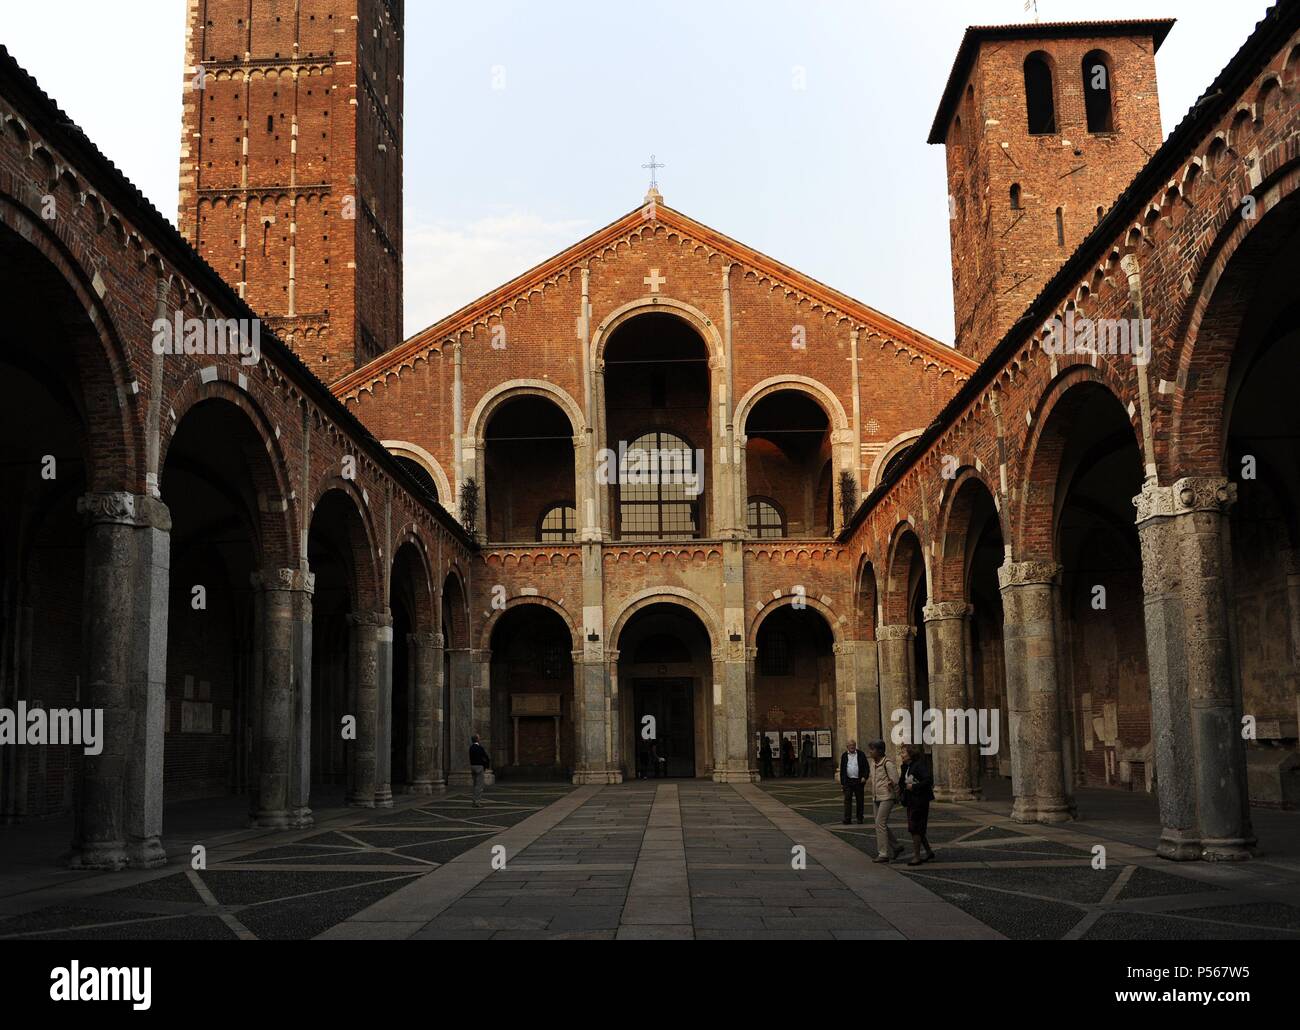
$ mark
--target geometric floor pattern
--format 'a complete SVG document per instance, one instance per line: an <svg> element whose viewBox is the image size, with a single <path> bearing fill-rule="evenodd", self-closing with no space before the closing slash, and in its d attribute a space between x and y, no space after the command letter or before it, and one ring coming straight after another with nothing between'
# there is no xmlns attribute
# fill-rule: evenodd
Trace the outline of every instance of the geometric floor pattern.
<svg viewBox="0 0 1300 1030"><path fill-rule="evenodd" d="M482 808L474 809L467 789L430 797L399 797L393 810L352 809L311 830L261 836L238 847L209 851L206 869L177 871L175 863L159 873L109 874L115 880L147 877L140 882L39 907L0 919L0 939L309 939L558 800L573 788L562 784L504 786L491 787Z"/></svg>
<svg viewBox="0 0 1300 1030"><path fill-rule="evenodd" d="M931 809L928 835L937 857L919 868L899 864L891 867L1010 939L1300 939L1300 874L1255 863L1172 863L1120 842L1106 841L1106 868L1094 868L1093 845L1103 842L1079 823L1050 826L1014 824L1006 815L1006 805L933 805ZM773 797L871 855L877 850L869 813L866 825L842 825L842 792L827 781L776 781L762 784ZM912 852L904 814L897 808L890 822L896 836Z"/></svg>
<svg viewBox="0 0 1300 1030"><path fill-rule="evenodd" d="M1300 939L1300 812L1253 812L1259 837L1272 847L1248 863L1172 863L1154 857L1151 800L1099 793L1079 805L1093 819L1052 826L1014 824L1005 799L932 807L929 836L938 858L919 867L871 864L875 843L872 825L842 825L842 794L831 780L777 780L757 785L720 785L704 780L642 781L607 787L506 783L487 788L483 808L473 809L467 789L431 797L400 796L389 810L322 809L316 828L292 832L248 831L193 839L209 841L206 869L192 869L180 844L165 869L89 875L47 867L28 873L0 868L0 939L123 940L371 938L458 939L903 939ZM901 810L890 820L900 841L910 846ZM1105 868L1095 868L1093 848L1105 846Z"/></svg>

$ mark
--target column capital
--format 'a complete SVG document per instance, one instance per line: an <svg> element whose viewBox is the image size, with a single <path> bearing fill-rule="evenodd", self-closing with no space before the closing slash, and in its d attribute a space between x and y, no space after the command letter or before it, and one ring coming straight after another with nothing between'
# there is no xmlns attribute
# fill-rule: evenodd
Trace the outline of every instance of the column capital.
<svg viewBox="0 0 1300 1030"><path fill-rule="evenodd" d="M1165 487L1154 484L1144 484L1141 493L1132 499L1136 510L1136 522L1140 524L1150 518L1174 516L1196 511L1226 512L1237 499L1237 484L1222 477L1184 477Z"/></svg>
<svg viewBox="0 0 1300 1030"><path fill-rule="evenodd" d="M441 635L436 633L425 631L418 631L407 634L407 638L409 642L420 647L436 647L441 646Z"/></svg>
<svg viewBox="0 0 1300 1030"><path fill-rule="evenodd" d="M349 613L346 617L349 625L356 626L372 626L376 627L391 626L393 621L390 613L386 610L378 611L361 611Z"/></svg>
<svg viewBox="0 0 1300 1030"><path fill-rule="evenodd" d="M876 640L902 640L914 638L916 634L916 627L908 624L888 624L876 626Z"/></svg>
<svg viewBox="0 0 1300 1030"><path fill-rule="evenodd" d="M77 499L77 510L87 525L100 524L116 524L140 527L149 527L169 532L172 527L169 509L160 499L147 495L122 492L106 492L102 493L86 493Z"/></svg>
<svg viewBox="0 0 1300 1030"><path fill-rule="evenodd" d="M1035 584L1050 584L1055 582L1062 569L1058 563L1049 561L1007 561L998 568L999 589Z"/></svg>
<svg viewBox="0 0 1300 1030"><path fill-rule="evenodd" d="M931 603L924 605L922 611L924 622L934 622L967 618L974 613L973 605L960 601L945 601Z"/></svg>
<svg viewBox="0 0 1300 1030"><path fill-rule="evenodd" d="M845 642L833 643L832 648L833 654L838 655L846 655L850 656L857 653L858 641L843 641Z"/></svg>
<svg viewBox="0 0 1300 1030"><path fill-rule="evenodd" d="M303 568L268 568L253 571L250 575L250 584L254 589L265 590L292 591L310 594L314 594L315 574Z"/></svg>

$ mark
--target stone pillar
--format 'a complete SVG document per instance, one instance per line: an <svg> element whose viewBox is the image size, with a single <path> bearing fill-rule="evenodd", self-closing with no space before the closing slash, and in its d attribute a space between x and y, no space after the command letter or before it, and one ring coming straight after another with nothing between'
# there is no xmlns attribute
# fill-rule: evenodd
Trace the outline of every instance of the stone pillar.
<svg viewBox="0 0 1300 1030"><path fill-rule="evenodd" d="M1248 819L1244 744L1241 735L1241 702L1236 693L1230 655L1224 545L1227 511L1236 498L1236 486L1225 479L1188 477L1167 488L1148 483L1135 501L1142 552L1147 644L1162 834L1157 852L1168 859L1234 860L1248 858L1253 841Z"/></svg>
<svg viewBox="0 0 1300 1030"><path fill-rule="evenodd" d="M911 715L913 703L916 699L916 685L914 671L914 651L915 627L903 624L877 626L877 646L879 669L879 686L881 702L881 737L887 744L892 742L893 717L896 712L903 711Z"/></svg>
<svg viewBox="0 0 1300 1030"><path fill-rule="evenodd" d="M81 707L102 710L101 753L84 756L76 807L76 824L71 865L82 868L119 869L126 865L143 868L163 865L167 859L162 845L163 751L171 514L161 500L144 494L86 494L77 503L86 524L86 571L83 615L85 688Z"/></svg>
<svg viewBox="0 0 1300 1030"><path fill-rule="evenodd" d="M491 693L491 649L470 649L469 656L471 733L477 733L485 750L491 755L493 751ZM495 768L489 768L485 774L485 784L492 785L495 781ZM467 737L466 752L469 747ZM467 753L464 761L468 763Z"/></svg>
<svg viewBox="0 0 1300 1030"><path fill-rule="evenodd" d="M749 686L756 649L745 647L743 640L729 640L713 654L713 765L712 778L717 783L751 783L757 780L749 721Z"/></svg>
<svg viewBox="0 0 1300 1030"><path fill-rule="evenodd" d="M1057 580L1061 567L1055 563L1035 561L1007 562L999 568L999 584L1003 600L1008 714L1014 800L1011 817L1018 822L1064 822L1074 817L1074 801L1064 780L1059 695L1059 675L1055 619Z"/></svg>
<svg viewBox="0 0 1300 1030"><path fill-rule="evenodd" d="M446 714L450 721L449 742L451 753L447 758L447 785L459 787L472 785L472 775L467 762L471 736L474 732L473 692L471 683L470 652L469 648L449 648L451 681L449 691L450 711Z"/></svg>
<svg viewBox="0 0 1300 1030"><path fill-rule="evenodd" d="M598 642L583 642L589 646L572 652L574 677L574 712L575 756L572 780L574 784L608 784L622 782L622 775L612 759L617 724L613 720L613 712L609 662Z"/></svg>
<svg viewBox="0 0 1300 1030"><path fill-rule="evenodd" d="M350 782L347 803L358 807L375 807L378 782L379 635L382 616L377 612L356 612L348 616L352 638L349 698L356 723L356 739L351 742Z"/></svg>
<svg viewBox="0 0 1300 1030"><path fill-rule="evenodd" d="M407 636L413 676L414 710L412 725L412 776L409 793L421 795L430 795L445 787L438 757L440 751L441 725L438 701L442 662L440 635L429 632L415 632Z"/></svg>
<svg viewBox="0 0 1300 1030"><path fill-rule="evenodd" d="M854 661L857 723L851 729L851 735L864 749L866 742L875 739L884 739L882 734L880 673L877 641L872 639L853 641L855 652ZM838 741L834 744L837 750L843 748L845 741Z"/></svg>
<svg viewBox="0 0 1300 1030"><path fill-rule="evenodd" d="M853 640L833 644L835 660L835 689L834 694L836 707L832 753L836 755L842 751L848 739L857 739L859 720L857 682L857 650L861 643Z"/></svg>
<svg viewBox="0 0 1300 1030"><path fill-rule="evenodd" d="M297 568L274 568L252 573L251 584L256 592L255 610L260 621L255 669L259 706L256 738L258 751L258 785L250 818L250 826L277 829L311 826L309 793L310 779L309 751L303 755L304 741L309 746L310 718L310 619L314 574Z"/></svg>
<svg viewBox="0 0 1300 1030"><path fill-rule="evenodd" d="M944 733L943 742L935 746L935 795L937 801L954 802L978 800L980 793L973 774L973 742L977 747L978 735L972 740L971 734L977 730L977 722L967 722L949 717L948 713L969 709L968 663L966 654L968 623L974 609L966 602L935 602L923 606L923 617L926 624L929 677L933 707L941 712ZM948 738L948 731L959 727L966 737L961 743Z"/></svg>
<svg viewBox="0 0 1300 1030"><path fill-rule="evenodd" d="M389 611L380 612L376 636L376 777L375 807L393 807L393 798L391 779L392 757L392 732L393 620Z"/></svg>

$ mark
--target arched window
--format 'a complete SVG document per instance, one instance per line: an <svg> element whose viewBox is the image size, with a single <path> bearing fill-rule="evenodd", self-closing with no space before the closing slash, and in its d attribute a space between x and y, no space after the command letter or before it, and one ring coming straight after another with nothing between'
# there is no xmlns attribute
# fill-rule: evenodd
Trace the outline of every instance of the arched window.
<svg viewBox="0 0 1300 1030"><path fill-rule="evenodd" d="M747 524L750 535L755 538L779 538L786 536L785 521L780 510L773 501L763 497L751 497L747 503Z"/></svg>
<svg viewBox="0 0 1300 1030"><path fill-rule="evenodd" d="M576 508L567 501L552 506L545 512L540 520L538 538L542 542L554 542L571 541L575 539L577 519Z"/></svg>
<svg viewBox="0 0 1300 1030"><path fill-rule="evenodd" d="M1057 132L1056 125L1053 76L1049 57L1041 51L1036 51L1025 58L1024 69L1028 130L1031 135L1049 135Z"/></svg>
<svg viewBox="0 0 1300 1030"><path fill-rule="evenodd" d="M1113 132L1114 127L1112 96L1111 63L1107 54L1099 49L1087 53L1082 60L1082 75L1087 125L1089 133Z"/></svg>
<svg viewBox="0 0 1300 1030"><path fill-rule="evenodd" d="M1058 207L1055 213L1057 242L1059 246L1063 247L1065 242L1064 236L1063 215L1063 209Z"/></svg>
<svg viewBox="0 0 1300 1030"><path fill-rule="evenodd" d="M685 439L667 431L651 431L636 438L620 456L618 472L620 537L627 539L653 539L669 537L696 537L699 531L698 501L703 489L703 464Z"/></svg>
<svg viewBox="0 0 1300 1030"><path fill-rule="evenodd" d="M1010 188L1010 210L1021 210L1021 189L1019 183L1013 183Z"/></svg>

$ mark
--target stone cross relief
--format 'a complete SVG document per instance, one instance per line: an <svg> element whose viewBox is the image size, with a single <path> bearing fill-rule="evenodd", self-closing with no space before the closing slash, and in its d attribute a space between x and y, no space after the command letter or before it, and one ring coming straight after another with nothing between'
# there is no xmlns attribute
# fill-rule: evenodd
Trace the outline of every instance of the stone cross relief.
<svg viewBox="0 0 1300 1030"><path fill-rule="evenodd" d="M650 287L650 293L659 293L659 287L666 282L666 278L659 275L659 270L657 267L650 270L650 275L643 278L643 283Z"/></svg>

